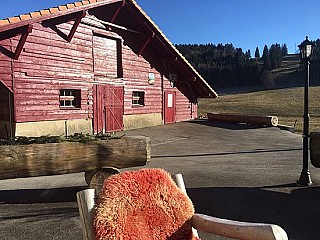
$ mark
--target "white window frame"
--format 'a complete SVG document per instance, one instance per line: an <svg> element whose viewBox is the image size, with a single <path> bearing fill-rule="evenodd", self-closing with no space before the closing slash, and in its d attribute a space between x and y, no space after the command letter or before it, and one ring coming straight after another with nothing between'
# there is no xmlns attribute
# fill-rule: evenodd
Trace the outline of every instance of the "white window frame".
<svg viewBox="0 0 320 240"><path fill-rule="evenodd" d="M77 108L77 109L81 108L81 90L77 89L60 89L59 102L60 100L60 108Z"/></svg>
<svg viewBox="0 0 320 240"><path fill-rule="evenodd" d="M145 106L145 92L143 91L133 91L132 94L132 105L135 106Z"/></svg>

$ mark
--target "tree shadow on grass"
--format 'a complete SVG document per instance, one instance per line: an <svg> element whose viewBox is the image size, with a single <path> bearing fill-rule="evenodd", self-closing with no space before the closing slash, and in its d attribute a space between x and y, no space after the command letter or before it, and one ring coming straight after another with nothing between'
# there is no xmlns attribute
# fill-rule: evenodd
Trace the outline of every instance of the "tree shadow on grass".
<svg viewBox="0 0 320 240"><path fill-rule="evenodd" d="M189 188L187 191L195 206L196 212L205 214L217 217L241 221L271 223L276 224L285 229L290 239L297 239L301 240L318 239L320 235L320 206L319 202L320 196L320 187L297 188L295 184L288 185L272 186L267 186L260 188L238 187L219 187L197 188ZM293 190L285 192L283 189L292 189Z"/></svg>

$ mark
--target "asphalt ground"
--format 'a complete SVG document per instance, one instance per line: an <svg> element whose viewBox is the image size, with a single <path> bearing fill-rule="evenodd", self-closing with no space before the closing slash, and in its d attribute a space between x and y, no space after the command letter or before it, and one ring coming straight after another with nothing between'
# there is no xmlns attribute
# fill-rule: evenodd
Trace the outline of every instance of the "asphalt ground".
<svg viewBox="0 0 320 240"><path fill-rule="evenodd" d="M127 135L143 135L151 138L152 148L152 156L151 161L146 167L160 167L173 174L182 172L187 187L187 191L195 206L196 212L218 217L242 221L273 223L278 224L286 230L290 239L309 240L320 239L320 169L315 168L310 164L310 171L313 185L306 187L297 187L296 182L299 178L302 167L302 136L274 127L270 128L237 124L215 123L204 121L193 121L121 132ZM61 239L68 240L82 238L79 215L75 196L76 192L86 188L83 172L74 174L18 179L0 180L0 239ZM209 236L200 232L201 239L224 239L214 236ZM131 170L135 168L121 170Z"/></svg>

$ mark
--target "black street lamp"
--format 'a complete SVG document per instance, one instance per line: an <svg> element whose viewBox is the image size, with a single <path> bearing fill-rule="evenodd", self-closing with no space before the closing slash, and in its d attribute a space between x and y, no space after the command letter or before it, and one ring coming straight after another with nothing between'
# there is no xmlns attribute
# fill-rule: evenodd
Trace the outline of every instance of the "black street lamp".
<svg viewBox="0 0 320 240"><path fill-rule="evenodd" d="M310 117L309 112L309 70L310 60L313 48L316 45L307 39L309 38L307 36L306 39L298 46L300 50L301 58L303 62L304 68L304 104L303 127L303 168L299 179L297 182L298 185L304 186L308 186L312 184L310 173L308 167L308 162L309 140L309 121Z"/></svg>

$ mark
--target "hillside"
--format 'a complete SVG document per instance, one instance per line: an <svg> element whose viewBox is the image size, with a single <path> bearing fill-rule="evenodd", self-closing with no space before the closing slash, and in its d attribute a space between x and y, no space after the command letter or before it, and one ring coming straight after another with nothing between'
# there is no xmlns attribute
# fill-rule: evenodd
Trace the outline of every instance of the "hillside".
<svg viewBox="0 0 320 240"><path fill-rule="evenodd" d="M251 92L264 90L269 89L269 90L274 89L278 89L296 87L304 87L304 80L303 73L302 69L300 65L300 58L299 54L290 54L282 58L281 67L271 70L271 74L268 76L269 80L267 80L273 83L268 83L268 86L263 85L259 84L258 86L238 87L234 88L218 88L217 91L219 95L226 95L231 94ZM264 63L260 62L258 63L262 65Z"/></svg>
<svg viewBox="0 0 320 240"><path fill-rule="evenodd" d="M275 83L274 88L298 87L303 86L304 85L303 72L300 66L300 56L297 54L290 54L282 58L281 68L274 69L271 71L271 75Z"/></svg>
<svg viewBox="0 0 320 240"><path fill-rule="evenodd" d="M201 99L198 107L199 116L206 116L206 112L213 112L252 115L261 115L265 116L272 115L278 116L279 120L279 124L291 126L298 132L302 132L303 119L304 79L303 71L300 65L299 55L291 54L282 59L281 67L271 71L270 77L274 82L274 86L267 89L260 87L255 87L224 89L218 92L219 96L217 99ZM310 131L320 131L320 88L319 83L315 84L315 81L311 81L309 96ZM320 78L316 78L318 82Z"/></svg>

